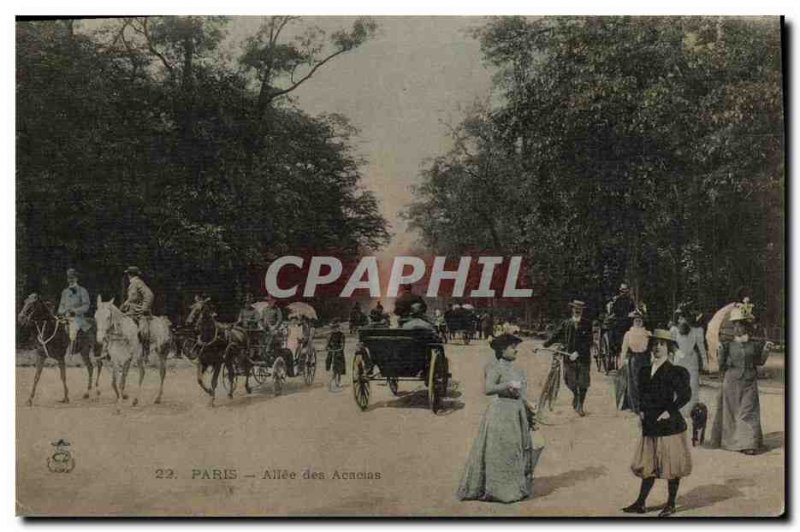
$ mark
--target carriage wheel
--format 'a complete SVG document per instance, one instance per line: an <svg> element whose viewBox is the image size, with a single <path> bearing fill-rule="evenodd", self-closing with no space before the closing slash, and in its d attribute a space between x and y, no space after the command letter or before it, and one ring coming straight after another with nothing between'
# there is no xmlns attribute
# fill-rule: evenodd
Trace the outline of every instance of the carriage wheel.
<svg viewBox="0 0 800 532"><path fill-rule="evenodd" d="M227 364L223 363L221 371L221 375L222 383L224 388L227 392L231 393L236 390L238 374L235 363L232 366L232 371L233 385L231 390L231 384L229 380L230 371Z"/></svg>
<svg viewBox="0 0 800 532"><path fill-rule="evenodd" d="M313 346L309 348L306 354L304 366L303 370L304 372L304 380L306 385L309 386L313 383L316 370L317 362L317 355L316 351Z"/></svg>
<svg viewBox="0 0 800 532"><path fill-rule="evenodd" d="M446 390L448 377L448 363L443 351L441 348L436 348L431 351L431 356L428 379L428 386L429 406L434 413L438 412L441 407L441 399L446 394Z"/></svg>
<svg viewBox="0 0 800 532"><path fill-rule="evenodd" d="M269 378L269 373L265 365L257 364L252 366L252 375L257 384L260 385L264 383Z"/></svg>
<svg viewBox="0 0 800 532"><path fill-rule="evenodd" d="M284 382L286 381L286 363L282 357L277 357L272 366L272 374L274 391L276 395L280 395L282 391Z"/></svg>
<svg viewBox="0 0 800 532"><path fill-rule="evenodd" d="M363 357L361 353L357 353L353 359L352 368L352 382L355 401L362 411L368 407L370 394L370 385Z"/></svg>
<svg viewBox="0 0 800 532"><path fill-rule="evenodd" d="M387 380L388 385L393 395L397 396L398 394L398 380L397 378L389 377Z"/></svg>
<svg viewBox="0 0 800 532"><path fill-rule="evenodd" d="M181 343L181 354L191 361L195 361L197 357L196 344L196 338L186 338Z"/></svg>

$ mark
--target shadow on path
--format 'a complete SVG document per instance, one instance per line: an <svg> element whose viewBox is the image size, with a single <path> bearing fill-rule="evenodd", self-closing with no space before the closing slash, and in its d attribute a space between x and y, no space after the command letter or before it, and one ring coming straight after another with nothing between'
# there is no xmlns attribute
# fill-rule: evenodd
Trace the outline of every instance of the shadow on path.
<svg viewBox="0 0 800 532"><path fill-rule="evenodd" d="M573 470L553 476L534 478L534 497L542 497L551 494L559 489L572 486L580 482L595 479L607 474L608 470L603 466L592 466L579 470Z"/></svg>
<svg viewBox="0 0 800 532"><path fill-rule="evenodd" d="M706 507L733 498L744 496L743 492L738 488L754 486L756 484L754 480L743 478L730 479L721 484L711 484L697 487L689 491L684 494L678 493L677 504L678 512Z"/></svg>

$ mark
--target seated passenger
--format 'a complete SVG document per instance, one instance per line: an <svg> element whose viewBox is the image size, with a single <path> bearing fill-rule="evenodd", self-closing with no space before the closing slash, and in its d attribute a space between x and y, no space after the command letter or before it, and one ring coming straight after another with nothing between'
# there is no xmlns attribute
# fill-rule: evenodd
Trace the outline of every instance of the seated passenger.
<svg viewBox="0 0 800 532"><path fill-rule="evenodd" d="M405 329L424 329L435 330L434 325L430 322L425 314L425 307L419 303L412 303L410 311L407 321L406 319L400 328Z"/></svg>

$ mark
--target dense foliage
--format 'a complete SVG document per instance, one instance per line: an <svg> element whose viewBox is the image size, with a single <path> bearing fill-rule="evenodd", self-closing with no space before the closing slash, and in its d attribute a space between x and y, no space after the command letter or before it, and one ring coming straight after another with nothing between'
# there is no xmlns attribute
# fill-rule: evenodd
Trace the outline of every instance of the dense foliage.
<svg viewBox="0 0 800 532"><path fill-rule="evenodd" d="M571 296L588 299L596 312L622 281L631 283L638 298L648 303L654 321L663 323L679 302L689 300L706 313L729 300L740 286L750 286L765 322L781 326L784 292L784 150L780 27L777 19L620 17L554 18L499 18L477 31L486 61L499 70L494 83L500 102L491 109L474 109L453 132L454 148L427 166L407 216L429 245L442 252L484 249L527 254L539 313L552 318L565 312L564 301Z"/></svg>
<svg viewBox="0 0 800 532"><path fill-rule="evenodd" d="M268 18L259 32L242 44L238 57L226 57L221 48L227 22L224 18L156 17L112 20L91 31L63 21L17 23L17 240L18 296L37 289L54 298L63 286L66 267L78 267L90 292L119 297L123 269L129 264L138 265L156 291L159 310L173 313L198 291L208 292L229 314L247 289L258 292L268 261L290 249L334 249L344 257L377 247L387 240L386 222L379 213L375 196L360 185L361 161L350 151L353 129L341 115L310 117L292 105L289 95L319 68L335 68L335 57L366 43L376 28L370 20L360 19L351 28L327 36L315 27L289 40L284 29L297 21L290 17Z"/></svg>

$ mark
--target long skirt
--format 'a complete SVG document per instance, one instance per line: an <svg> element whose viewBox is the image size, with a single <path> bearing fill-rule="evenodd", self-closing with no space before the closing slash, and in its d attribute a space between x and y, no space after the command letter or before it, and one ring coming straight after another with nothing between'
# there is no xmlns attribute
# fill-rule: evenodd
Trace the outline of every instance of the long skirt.
<svg viewBox="0 0 800 532"><path fill-rule="evenodd" d="M652 365L649 353L636 353L630 352L628 358L628 402L632 411L638 414L640 410L640 395L638 381L638 376L642 368Z"/></svg>
<svg viewBox="0 0 800 532"><path fill-rule="evenodd" d="M632 473L641 478L675 479L685 477L691 474L692 468L691 456L687 438L686 431L668 436L642 436L637 446L631 466Z"/></svg>
<svg viewBox="0 0 800 532"><path fill-rule="evenodd" d="M686 354L679 351L675 354L672 364L685 368L688 372L690 376L691 398L680 410L682 416L686 419L690 419L690 414L692 409L699 401L699 390L700 386L699 375L699 357L697 353L693 352Z"/></svg>
<svg viewBox="0 0 800 532"><path fill-rule="evenodd" d="M461 500L473 500L496 501L508 503L531 497L533 489L533 473L543 447L534 449L524 406L520 399L496 398L488 407L483 417L478 434L474 441L465 466L456 496Z"/></svg>
<svg viewBox="0 0 800 532"><path fill-rule="evenodd" d="M590 385L590 373L591 363L578 360L574 361L564 360L564 381L566 386L574 393L579 389L587 390Z"/></svg>
<svg viewBox="0 0 800 532"><path fill-rule="evenodd" d="M711 431L710 445L714 448L722 448L733 451L739 451L760 448L763 443L763 436L760 419L760 405L758 392L757 377L755 370L739 370L733 369L725 372L717 399L717 409Z"/></svg>

